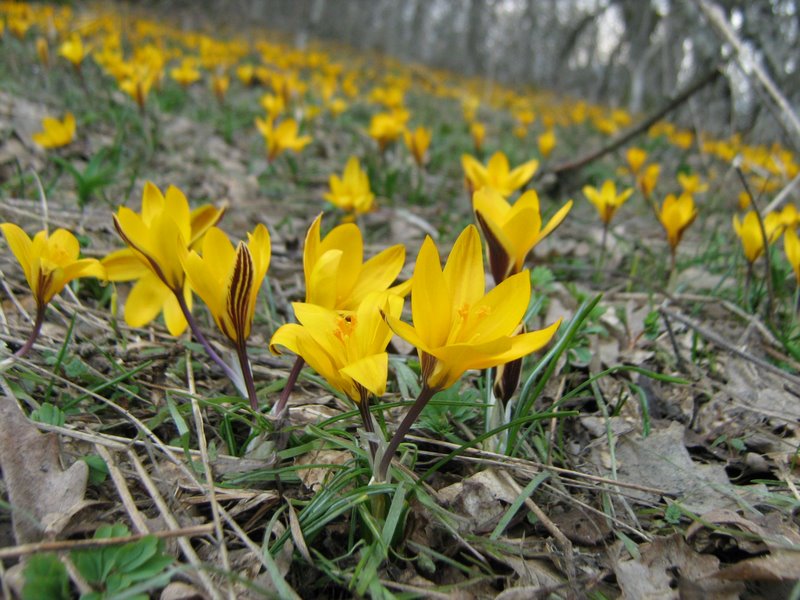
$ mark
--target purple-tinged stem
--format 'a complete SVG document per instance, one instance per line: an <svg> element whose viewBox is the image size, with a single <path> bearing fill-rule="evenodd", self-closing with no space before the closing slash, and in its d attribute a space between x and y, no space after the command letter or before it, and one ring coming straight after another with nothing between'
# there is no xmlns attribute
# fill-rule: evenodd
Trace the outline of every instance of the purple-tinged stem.
<svg viewBox="0 0 800 600"><path fill-rule="evenodd" d="M304 365L304 360L301 356L297 356L294 364L291 370L286 383L282 391L278 401L274 406L272 410L273 414L277 415L281 415L285 409L286 405L295 385L301 371Z"/></svg>
<svg viewBox="0 0 800 600"><path fill-rule="evenodd" d="M196 339L204 348L209 357L218 364L225 374L233 383L239 379L231 368L216 352L202 333L199 326L187 305L182 292L177 292L173 290L183 313L192 332Z"/></svg>
<svg viewBox="0 0 800 600"><path fill-rule="evenodd" d="M30 335L26 341L13 355L16 358L23 358L33 346L40 332L43 323L46 306L37 307L36 314Z"/></svg>
<svg viewBox="0 0 800 600"><path fill-rule="evenodd" d="M247 354L246 340L239 340L236 344L236 350L248 396L252 410L257 412L258 408L258 401L255 387L253 374Z"/></svg>
<svg viewBox="0 0 800 600"><path fill-rule="evenodd" d="M419 396L404 417L390 441L382 457L377 470L377 480L380 482L385 482L387 478L387 473L393 457L397 449L426 405L438 390L431 388L424 384Z"/></svg>

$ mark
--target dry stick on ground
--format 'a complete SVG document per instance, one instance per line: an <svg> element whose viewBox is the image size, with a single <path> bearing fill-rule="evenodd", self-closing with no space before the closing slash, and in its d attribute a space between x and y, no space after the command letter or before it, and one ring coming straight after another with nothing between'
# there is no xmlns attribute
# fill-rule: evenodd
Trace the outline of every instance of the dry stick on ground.
<svg viewBox="0 0 800 600"><path fill-rule="evenodd" d="M703 326L694 320L671 309L664 307L659 307L659 312L664 313L694 330L700 335L717 346L741 358L751 362L760 368L785 379L794 385L800 387L800 377L791 374L768 362L738 348L734 344L715 332Z"/></svg>
<svg viewBox="0 0 800 600"><path fill-rule="evenodd" d="M542 172L542 176L548 173L560 176L583 167L616 150L647 130L654 124L686 102L692 96L708 85L714 82L720 74L720 65L716 65L697 79L684 90L651 115L635 126L615 138L605 146L589 153L577 159L559 164L548 171Z"/></svg>
<svg viewBox="0 0 800 600"><path fill-rule="evenodd" d="M746 51L744 45L727 21L721 8L707 0L694 0L697 6L711 24L734 49L745 75L752 73L766 90L781 110L790 126L794 131L790 138L795 139L800 139L800 120L788 101L770 77L759 61L751 58L752 54Z"/></svg>
<svg viewBox="0 0 800 600"><path fill-rule="evenodd" d="M92 549L125 544L138 541L146 537L151 536L158 538L189 537L202 536L213 533L213 524L205 524L190 527L128 536L98 539L58 540L25 544L0 549L0 560L47 552L55 552Z"/></svg>

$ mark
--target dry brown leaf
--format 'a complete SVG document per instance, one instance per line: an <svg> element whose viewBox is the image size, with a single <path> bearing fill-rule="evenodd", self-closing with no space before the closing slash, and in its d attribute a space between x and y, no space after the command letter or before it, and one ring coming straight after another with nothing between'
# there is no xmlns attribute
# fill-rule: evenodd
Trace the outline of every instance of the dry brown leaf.
<svg viewBox="0 0 800 600"><path fill-rule="evenodd" d="M493 469L485 469L459 482L439 490L439 498L452 508L456 513L466 518L465 524L468 530L475 533L491 531L507 508L503 503L510 504L518 497L512 488L499 477Z"/></svg>
<svg viewBox="0 0 800 600"><path fill-rule="evenodd" d="M351 453L337 450L317 450L302 455L295 460L295 466L300 467L307 465L342 465L352 458ZM331 477L336 469L321 466L298 470L298 475L306 488L316 493L330 476Z"/></svg>
<svg viewBox="0 0 800 600"><path fill-rule="evenodd" d="M789 581L800 580L800 552L785 550L781 550L766 556L748 559L739 562L720 571L716 576L719 579L731 581Z"/></svg>
<svg viewBox="0 0 800 600"><path fill-rule="evenodd" d="M19 544L40 541L45 535L56 536L67 524L71 516L85 505L84 499L89 471L87 464L82 461L75 462L65 472L60 465L59 442L56 434L42 434L25 417L14 398L5 393L0 400L0 463L12 510L12 521L16 539Z"/></svg>
<svg viewBox="0 0 800 600"><path fill-rule="evenodd" d="M743 586L714 579L719 570L719 561L714 555L702 555L695 552L688 546L680 535L676 534L670 537L658 538L652 542L641 546L641 558L615 563L614 570L624 599L638 600L644 598L652 599L675 600L687 598L713 598L717 600L737 600Z"/></svg>

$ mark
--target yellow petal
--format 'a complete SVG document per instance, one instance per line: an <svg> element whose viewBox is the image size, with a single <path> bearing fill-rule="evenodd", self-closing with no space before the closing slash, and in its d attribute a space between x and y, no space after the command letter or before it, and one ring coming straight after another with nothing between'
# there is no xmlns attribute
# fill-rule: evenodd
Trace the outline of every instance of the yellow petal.
<svg viewBox="0 0 800 600"><path fill-rule="evenodd" d="M106 279L109 281L127 281L140 278L151 271L135 252L128 248L124 248L113 252L101 260L106 272Z"/></svg>
<svg viewBox="0 0 800 600"><path fill-rule="evenodd" d="M135 284L129 294L125 306L125 322L132 327L141 327L149 323L161 312L165 302L173 294L153 273L148 273Z"/></svg>
<svg viewBox="0 0 800 600"><path fill-rule="evenodd" d="M388 369L388 354L385 352L365 357L340 369L340 373L351 378L377 397L381 397L385 392Z"/></svg>
<svg viewBox="0 0 800 600"><path fill-rule="evenodd" d="M483 265L481 242L477 229L472 225L468 225L457 238L444 269L444 277L453 305L457 310L464 306L470 306L484 296L485 287L485 273Z"/></svg>
<svg viewBox="0 0 800 600"><path fill-rule="evenodd" d="M412 319L418 336L425 341L425 346L436 347L443 345L447 339L451 324L453 301L442 271L438 251L432 239L428 236L423 243L417 258L413 277L412 290ZM396 328L397 334L402 336Z"/></svg>
<svg viewBox="0 0 800 600"><path fill-rule="evenodd" d="M33 290L31 267L34 259L32 252L32 241L24 231L18 226L12 223L3 223L0 227L7 241L9 247L22 268L29 285Z"/></svg>

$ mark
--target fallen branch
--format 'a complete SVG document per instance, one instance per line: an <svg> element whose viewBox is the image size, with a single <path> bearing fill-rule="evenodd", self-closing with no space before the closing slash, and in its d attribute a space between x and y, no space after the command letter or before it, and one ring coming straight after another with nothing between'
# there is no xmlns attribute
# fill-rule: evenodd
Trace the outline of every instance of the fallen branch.
<svg viewBox="0 0 800 600"><path fill-rule="evenodd" d="M558 176L579 169L612 152L623 146L631 140L646 131L654 124L679 107L700 90L715 81L721 72L719 64L698 78L685 89L648 117L639 123L610 141L607 145L589 153L575 160L562 163L555 166L551 169L541 173L540 177L549 173Z"/></svg>

